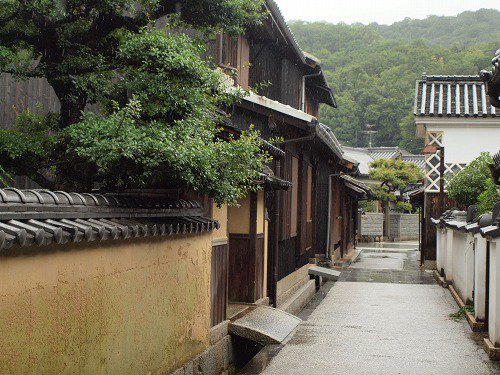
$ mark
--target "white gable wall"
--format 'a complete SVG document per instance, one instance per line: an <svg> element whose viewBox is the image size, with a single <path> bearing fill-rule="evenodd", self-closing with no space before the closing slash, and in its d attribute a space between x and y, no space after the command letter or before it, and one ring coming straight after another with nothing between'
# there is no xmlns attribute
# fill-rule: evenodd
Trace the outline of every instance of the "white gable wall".
<svg viewBox="0 0 500 375"><path fill-rule="evenodd" d="M500 148L500 119L478 118L444 118L426 118L421 121L417 118L417 124L422 123L426 126L426 132L443 132L443 144L445 148L445 163L468 163L478 156L482 152L488 152L492 154L498 152Z"/></svg>

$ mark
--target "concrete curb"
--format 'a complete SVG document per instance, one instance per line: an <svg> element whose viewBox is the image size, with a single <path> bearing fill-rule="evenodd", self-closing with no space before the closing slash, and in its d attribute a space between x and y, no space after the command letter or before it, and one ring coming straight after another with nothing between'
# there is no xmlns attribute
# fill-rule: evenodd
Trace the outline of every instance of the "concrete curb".
<svg viewBox="0 0 500 375"><path fill-rule="evenodd" d="M448 288L448 287L450 284L450 282L447 282L440 274L437 270L434 270L433 272L433 276L437 283L444 288Z"/></svg>
<svg viewBox="0 0 500 375"><path fill-rule="evenodd" d="M466 311L466 315L465 315L469 325L471 328L473 332L482 332L486 329L485 328L484 322L478 322L475 318L470 312ZM451 284L447 286L452 296L461 309L462 308L466 305L465 304L461 298L454 288Z"/></svg>

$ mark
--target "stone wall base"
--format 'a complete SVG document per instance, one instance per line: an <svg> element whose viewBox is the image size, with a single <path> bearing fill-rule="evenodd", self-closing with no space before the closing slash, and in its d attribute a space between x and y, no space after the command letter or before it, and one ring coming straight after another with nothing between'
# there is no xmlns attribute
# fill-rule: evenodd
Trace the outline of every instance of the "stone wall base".
<svg viewBox="0 0 500 375"><path fill-rule="evenodd" d="M500 348L496 347L495 346L488 338L484 338L484 340L486 347L486 351L490 360L494 360L496 361L500 360Z"/></svg>
<svg viewBox="0 0 500 375"><path fill-rule="evenodd" d="M187 363L182 367L173 372L172 375L214 375L229 374L232 368L234 361L234 353L232 340L228 333L229 321L225 321L211 329L210 336L210 346L203 352L195 358Z"/></svg>

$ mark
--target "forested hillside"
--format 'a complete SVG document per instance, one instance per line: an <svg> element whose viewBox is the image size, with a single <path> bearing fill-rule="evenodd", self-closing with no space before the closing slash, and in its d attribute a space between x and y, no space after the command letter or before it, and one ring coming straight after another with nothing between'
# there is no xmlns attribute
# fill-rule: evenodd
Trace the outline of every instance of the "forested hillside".
<svg viewBox="0 0 500 375"><path fill-rule="evenodd" d="M392 146L397 145L417 153L421 147L421 141L416 139L413 118L413 106L415 81L425 72L429 74L477 74L479 70L491 67L490 61L495 51L500 48L500 10L481 10L476 12L465 12L456 17L441 17L431 16L424 20L405 20L389 26L375 24L365 25L332 24L320 22L291 21L290 25L301 47L321 59L328 80L335 93L339 108L335 109L326 107L321 110L321 121L332 127L340 141L344 144L362 146L367 145L366 137L358 132L366 129L365 124L374 124L378 132L374 138L374 144L380 146Z"/></svg>

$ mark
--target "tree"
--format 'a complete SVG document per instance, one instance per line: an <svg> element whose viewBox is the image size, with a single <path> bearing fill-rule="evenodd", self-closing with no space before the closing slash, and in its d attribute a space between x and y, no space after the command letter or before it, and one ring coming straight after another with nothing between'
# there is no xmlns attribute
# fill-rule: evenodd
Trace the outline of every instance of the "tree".
<svg viewBox="0 0 500 375"><path fill-rule="evenodd" d="M477 213L480 215L486 213L491 213L496 203L500 202L500 188L494 183L492 178L486 179L485 190L478 196L478 209Z"/></svg>
<svg viewBox="0 0 500 375"><path fill-rule="evenodd" d="M500 12L496 10L482 10L475 12L467 12L455 17L430 17L424 20L407 20L387 26L375 24L363 25L330 24L325 22L312 22L294 21L289 24L301 46L321 59L326 78L334 91L339 107L335 110L323 105L320 110L320 120L334 130L340 142L345 145L367 147L367 139L358 132L365 129L365 124L374 124L378 132L374 137L374 146L397 146L417 154L423 148L422 140L415 136L414 113L415 80L420 79L424 71L430 74L444 74L473 75L482 69L491 68L492 53L499 47L493 43L484 43L483 33L500 33Z"/></svg>
<svg viewBox="0 0 500 375"><path fill-rule="evenodd" d="M96 185L111 189L135 187L181 187L212 195L219 202L234 202L248 192L268 156L259 150L260 140L257 133L251 130L228 142L219 139L220 108L227 108L242 97L243 92L229 93L224 83L225 77L201 57L205 51L203 36L209 37L221 29L233 35L242 32L246 26L259 24L262 16L262 0L73 0L69 1L53 0L5 0L0 7L0 70L14 74L18 78L45 77L52 86L61 104L60 114L26 113L18 118L16 130L0 132L0 157L6 170L18 174L25 174L46 187L89 190ZM180 27L199 30L199 38L192 38L179 31ZM167 24L165 29L154 28L154 21L163 18ZM100 111L88 111L88 104L96 104Z"/></svg>
<svg viewBox="0 0 500 375"><path fill-rule="evenodd" d="M414 163L390 159L378 159L371 163L369 175L370 179L380 182L380 186L372 188L375 197L383 204L385 216L386 233L389 233L390 219L390 208L389 203L396 201L395 191L402 190L412 183L416 183L424 177L418 168ZM409 209L406 205L403 209Z"/></svg>
<svg viewBox="0 0 500 375"><path fill-rule="evenodd" d="M466 206L478 204L480 195L486 190L488 182L491 178L491 173L488 164L492 163L493 159L489 153L484 152L464 168L453 176L447 185L447 193L448 197L454 200L459 204Z"/></svg>

